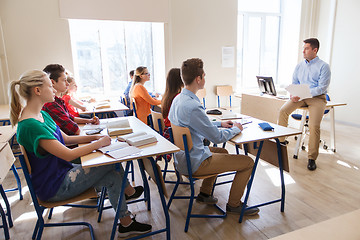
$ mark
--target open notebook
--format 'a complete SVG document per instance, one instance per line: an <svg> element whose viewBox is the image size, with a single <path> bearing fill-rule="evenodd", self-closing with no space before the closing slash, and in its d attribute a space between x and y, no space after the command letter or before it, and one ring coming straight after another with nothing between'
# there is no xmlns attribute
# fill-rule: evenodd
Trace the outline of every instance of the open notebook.
<svg viewBox="0 0 360 240"><path fill-rule="evenodd" d="M140 146L152 143L157 142L157 140L155 136L151 134L149 134L145 132L136 132L134 133L128 134L120 136L118 136L118 140L123 142L127 142L129 144L133 146Z"/></svg>
<svg viewBox="0 0 360 240"><path fill-rule="evenodd" d="M127 156L140 153L142 150L133 146L129 146L129 144L125 142L122 142L112 141L110 145L100 148L98 150L116 159L120 159Z"/></svg>

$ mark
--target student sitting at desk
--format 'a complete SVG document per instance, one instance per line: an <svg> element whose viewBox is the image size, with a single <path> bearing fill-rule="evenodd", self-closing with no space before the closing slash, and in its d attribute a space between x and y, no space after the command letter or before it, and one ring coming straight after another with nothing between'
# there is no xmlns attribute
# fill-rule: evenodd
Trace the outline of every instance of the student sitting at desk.
<svg viewBox="0 0 360 240"><path fill-rule="evenodd" d="M182 65L181 72L185 87L180 94L175 97L170 108L169 117L170 122L175 125L189 128L192 137L193 147L190 152L193 177L204 175L215 174L231 171L237 171L232 184L226 209L228 213L240 214L242 206L241 198L250 176L254 164L252 159L249 156L228 154L227 149L204 146L203 141L206 138L215 143L222 143L229 140L242 131L242 124L230 121L218 122L211 122L207 116L201 103L196 94L199 89L203 89L205 84L205 74L202 60L197 58L184 61ZM196 200L201 203L212 204L217 203L218 199L210 195L216 177L212 177L203 180L199 195ZM182 174L187 175L187 166L184 151L174 153L176 169ZM245 215L253 215L259 212L259 208L253 208L245 211ZM219 130L220 126L226 129Z"/></svg>
<svg viewBox="0 0 360 240"><path fill-rule="evenodd" d="M137 108L136 110L137 116L140 120L146 124L148 124L147 122L147 118L151 112L150 109L152 104L153 105L157 105L161 104L161 101L155 99L150 96L144 85L145 83L146 82L150 80L150 73L149 73L147 68L145 67L138 67L135 72L135 74L131 89L130 90L130 96L135 99Z"/></svg>
<svg viewBox="0 0 360 240"><path fill-rule="evenodd" d="M45 67L43 71L49 74L53 86L56 91L55 96L55 101L49 102L44 104L43 109L45 111L50 115L63 132L69 135L76 135L80 134L80 130L78 126L79 123L85 123L99 124L100 122L98 118L94 116L92 119L83 118L79 117L75 117L70 113L63 100L60 98L63 93L65 93L69 85L67 81L67 77L65 73L65 69L62 65L58 64L50 64Z"/></svg>
<svg viewBox="0 0 360 240"><path fill-rule="evenodd" d="M37 195L41 200L50 202L65 200L76 196L92 187L100 190L104 185L107 189L111 205L116 211L121 188L124 171L121 166L118 172L115 165L109 165L85 169L78 165L70 163L70 161L87 154L101 147L109 145L111 141L110 137L98 135L96 136L69 136L60 130L47 112L41 110L45 103L54 101L56 91L55 91L49 78L45 72L37 70L33 70L23 74L20 80L11 82L11 114L10 119L13 126L17 125L17 140L26 150L32 170L31 178ZM145 233L151 231L151 225L140 223L131 217L131 213L127 209L126 201L122 201L120 208L120 223L118 231L120 236L124 237L134 233ZM139 197L143 191L143 186L133 188L128 182L125 191L128 199L133 199ZM87 143L92 142L83 146L70 149L64 145L67 144ZM27 102L26 106L22 109L20 102L20 98L19 93ZM15 88L19 84L18 93Z"/></svg>
<svg viewBox="0 0 360 240"><path fill-rule="evenodd" d="M303 51L303 55L305 60L298 64L295 69L292 82L294 84L305 84L309 85L312 98L302 99L301 102L299 96L290 96L290 100L283 105L279 112L278 125L287 126L289 115L298 108L303 107L308 107L309 113L309 127L310 133L308 147L309 148L308 155L308 164L307 168L312 171L317 168L315 161L317 158L319 153L320 133L320 124L323 116L327 101L326 100L326 95L330 80L331 74L329 65L320 59L317 55L319 48L319 41L315 38L311 38L303 41L304 42ZM284 138L279 138L280 141L285 142Z"/></svg>

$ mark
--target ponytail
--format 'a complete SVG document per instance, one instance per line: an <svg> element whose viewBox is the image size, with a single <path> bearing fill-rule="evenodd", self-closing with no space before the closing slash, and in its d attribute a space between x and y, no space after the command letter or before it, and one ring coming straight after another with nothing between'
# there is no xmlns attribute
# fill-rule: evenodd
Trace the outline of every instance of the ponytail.
<svg viewBox="0 0 360 240"><path fill-rule="evenodd" d="M141 66L137 68L134 75L132 84L129 92L130 98L131 100L133 96L133 89L136 84L140 82L141 82L141 77L140 77L144 72L148 68L144 67Z"/></svg>
<svg viewBox="0 0 360 240"><path fill-rule="evenodd" d="M20 102L20 97L17 91L16 90L16 85L20 85L20 80L15 80L17 81L12 81L10 87L10 121L13 127L14 126L17 124L21 110L22 110L22 106Z"/></svg>

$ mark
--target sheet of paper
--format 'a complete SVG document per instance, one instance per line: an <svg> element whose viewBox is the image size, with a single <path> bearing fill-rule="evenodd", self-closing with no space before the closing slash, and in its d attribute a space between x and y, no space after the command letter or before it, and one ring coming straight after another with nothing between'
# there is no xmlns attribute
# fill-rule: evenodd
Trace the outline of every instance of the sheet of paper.
<svg viewBox="0 0 360 240"><path fill-rule="evenodd" d="M115 142L111 141L113 142L109 145L98 149L100 151L104 153L106 153L116 150L121 149L126 147L130 147L129 146L126 142Z"/></svg>
<svg viewBox="0 0 360 240"><path fill-rule="evenodd" d="M128 146L130 147L127 147L120 149L109 152L107 154L116 159L120 159L124 157L140 153L142 150L133 146Z"/></svg>
<svg viewBox="0 0 360 240"><path fill-rule="evenodd" d="M309 85L305 84L292 84L285 88L292 96L296 96L300 97L300 101L301 100L308 98L312 98L312 94L311 96Z"/></svg>

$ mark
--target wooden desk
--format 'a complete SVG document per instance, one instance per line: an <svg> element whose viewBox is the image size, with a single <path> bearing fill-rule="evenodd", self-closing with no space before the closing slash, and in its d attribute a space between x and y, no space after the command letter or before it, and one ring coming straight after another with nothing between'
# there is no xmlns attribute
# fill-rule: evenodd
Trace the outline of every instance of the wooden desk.
<svg viewBox="0 0 360 240"><path fill-rule="evenodd" d="M16 133L16 127L12 127L11 125L6 125L8 126L0 126L0 143L2 143L9 142Z"/></svg>
<svg viewBox="0 0 360 240"><path fill-rule="evenodd" d="M250 208L259 207L275 203L277 202L281 202L281 212L285 211L284 210L285 198L285 186L283 172L283 166L282 147L278 139L280 137L290 136L297 135L301 133L301 131L271 123L271 126L275 129L272 131L263 131L258 125L258 123L263 121L252 117L252 123L246 125L241 133L237 135L232 139L230 141L235 144L237 153L239 153L239 145L244 144L245 154L248 154L248 144L252 143L255 145L253 149L257 150L253 170L247 186L247 190L244 201L243 207L240 215L239 222L242 222L245 210ZM246 206L255 174L258 163L261 153L264 142L270 139L275 139L276 143L279 171L280 171L281 187L281 198L279 199L246 208Z"/></svg>
<svg viewBox="0 0 360 240"><path fill-rule="evenodd" d="M6 176L9 171L9 170L15 161L16 160L13 154L10 146L8 142L4 142L0 143L0 183L1 185Z"/></svg>
<svg viewBox="0 0 360 240"><path fill-rule="evenodd" d="M331 240L337 240L341 239L348 240L359 240L360 238L359 222L360 218L360 209L322 222L279 236L271 239L274 240L301 240L305 239L310 240L318 240L322 239Z"/></svg>
<svg viewBox="0 0 360 240"><path fill-rule="evenodd" d="M98 113L105 113L117 111L129 110L129 108L122 103L121 104L120 100L115 100L109 102L110 107L103 108L97 109L96 108L97 103L91 103L87 106L87 110L85 111L83 111L79 110L79 113L82 114L92 114L93 112Z"/></svg>
<svg viewBox="0 0 360 240"><path fill-rule="evenodd" d="M152 156L161 155L172 153L179 151L180 149L160 135L148 126L143 123L138 119L132 116L130 117L126 117L129 121L131 128L136 132L143 131L153 135L157 138L158 142L139 147L143 151L139 154L125 157L121 159L114 159L109 156L97 151L81 157L81 161L84 168L124 162L126 162L125 172L122 184L122 188L118 204L119 206L122 200L125 186L131 159L132 160L138 159L144 183L145 192L149 193L149 188L147 184L147 180L143 170L150 161L157 185L166 221L166 228L157 230L137 237L141 238L156 234L163 232L166 232L167 239L170 239L170 220L162 188L161 182L162 175L160 174L155 161ZM118 221L119 213L120 212L116 211L110 240L114 239ZM115 121L118 119L125 119L123 116L122 118L102 119L101 123L108 121ZM150 211L150 198L148 198L148 208Z"/></svg>
<svg viewBox="0 0 360 240"><path fill-rule="evenodd" d="M256 94L242 94L241 107L241 113L269 122L277 124L277 122L280 109L287 100L278 98L265 94L261 96ZM331 142L330 149L334 152L336 151L335 136L335 118L334 107L347 105L344 103L336 102L332 101L327 101L326 109L330 110L329 114L330 114L331 127L330 131L331 135ZM297 157L302 137L301 134L298 138L294 153L293 155ZM307 114L307 108L300 108L304 111L303 115L303 119L301 120L300 129L302 130L305 121L305 117Z"/></svg>

